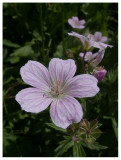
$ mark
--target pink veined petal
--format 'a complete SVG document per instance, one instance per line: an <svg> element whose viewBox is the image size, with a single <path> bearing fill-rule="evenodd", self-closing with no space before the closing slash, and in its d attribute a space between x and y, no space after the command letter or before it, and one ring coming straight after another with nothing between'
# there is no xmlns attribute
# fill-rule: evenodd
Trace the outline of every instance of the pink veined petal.
<svg viewBox="0 0 121 160"><path fill-rule="evenodd" d="M102 47L100 43L102 42L96 42L92 40L90 40L91 46L92 46L96 48L102 49L106 48L103 46L102 44Z"/></svg>
<svg viewBox="0 0 121 160"><path fill-rule="evenodd" d="M73 123L77 123L81 121L83 115L83 111L81 106L79 102L74 98L70 96L68 96L64 98L59 100L52 103L50 109L50 115L52 120L55 125L65 129L71 124Z"/></svg>
<svg viewBox="0 0 121 160"><path fill-rule="evenodd" d="M89 40L87 38L82 35L79 34L75 32L71 32L73 33L68 33L68 35L73 36L79 38L83 45L85 45L85 43Z"/></svg>
<svg viewBox="0 0 121 160"><path fill-rule="evenodd" d="M54 58L50 61L49 66L49 71L51 78L52 82L55 82L60 81L61 84L61 82L65 83L71 80L71 79L74 75L76 71L76 68L75 61L71 59L65 60L63 60L58 58Z"/></svg>
<svg viewBox="0 0 121 160"><path fill-rule="evenodd" d="M78 17L74 17L73 15L72 20L78 22L79 21Z"/></svg>
<svg viewBox="0 0 121 160"><path fill-rule="evenodd" d="M75 23L72 19L68 19L68 22L73 28Z"/></svg>
<svg viewBox="0 0 121 160"><path fill-rule="evenodd" d="M22 68L21 66L20 73L22 78L24 82L34 87L39 88L42 90L42 89L45 90L49 87L50 79L49 73L46 67L40 63L35 61L28 61Z"/></svg>
<svg viewBox="0 0 121 160"><path fill-rule="evenodd" d="M103 36L101 39L101 42L106 42L107 41L107 37Z"/></svg>
<svg viewBox="0 0 121 160"><path fill-rule="evenodd" d="M97 85L98 80L93 76L88 74L84 74L77 76L73 77L72 82L73 83L70 83L66 90L65 89L66 94L71 96L74 97L83 98L88 97L92 97L96 95L99 91L99 89Z"/></svg>
<svg viewBox="0 0 121 160"><path fill-rule="evenodd" d="M86 37L91 41L94 41L94 35L90 34Z"/></svg>
<svg viewBox="0 0 121 160"><path fill-rule="evenodd" d="M98 54L98 52L93 54L92 55L92 59L96 58Z"/></svg>
<svg viewBox="0 0 121 160"><path fill-rule="evenodd" d="M17 102L21 105L22 110L26 111L27 112L38 113L44 110L49 106L52 101L52 100L41 94L40 89L34 88L28 88L24 89L19 92L18 93L15 98Z"/></svg>
<svg viewBox="0 0 121 160"><path fill-rule="evenodd" d="M80 25L84 25L85 24L85 20L80 20L79 23Z"/></svg>
<svg viewBox="0 0 121 160"><path fill-rule="evenodd" d="M102 36L102 33L100 32L95 32L94 36L96 40L100 41Z"/></svg>
<svg viewBox="0 0 121 160"><path fill-rule="evenodd" d="M92 52L86 52L85 59L87 61L89 61L93 59L93 55Z"/></svg>
<svg viewBox="0 0 121 160"><path fill-rule="evenodd" d="M89 63L92 65L90 66L96 67L102 60L104 56L105 50L101 50L97 53L94 54L98 54L97 55L94 60L91 61L93 62Z"/></svg>
<svg viewBox="0 0 121 160"><path fill-rule="evenodd" d="M68 18L68 22L73 28L77 28L76 24L78 24L78 20L79 22L78 17L73 17L69 19Z"/></svg>
<svg viewBox="0 0 121 160"><path fill-rule="evenodd" d="M82 59L84 55L84 53L81 53L79 55Z"/></svg>
<svg viewBox="0 0 121 160"><path fill-rule="evenodd" d="M99 42L99 45L101 49L104 49L108 47L112 48L114 46L106 44L102 42Z"/></svg>

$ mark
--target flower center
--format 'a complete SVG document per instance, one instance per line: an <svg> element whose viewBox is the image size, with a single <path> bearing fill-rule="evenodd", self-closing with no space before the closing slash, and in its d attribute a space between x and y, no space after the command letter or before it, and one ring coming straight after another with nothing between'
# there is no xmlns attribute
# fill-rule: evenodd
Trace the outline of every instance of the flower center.
<svg viewBox="0 0 121 160"><path fill-rule="evenodd" d="M56 81L51 81L50 85L48 90L44 92L43 96L46 96L47 98L58 99L62 98L66 93L65 90L67 87L66 83L65 83L62 81L58 81L60 80Z"/></svg>
<svg viewBox="0 0 121 160"><path fill-rule="evenodd" d="M50 93L53 98L57 98L61 95L63 94L62 83L61 81L57 81L55 82L53 81L50 87Z"/></svg>

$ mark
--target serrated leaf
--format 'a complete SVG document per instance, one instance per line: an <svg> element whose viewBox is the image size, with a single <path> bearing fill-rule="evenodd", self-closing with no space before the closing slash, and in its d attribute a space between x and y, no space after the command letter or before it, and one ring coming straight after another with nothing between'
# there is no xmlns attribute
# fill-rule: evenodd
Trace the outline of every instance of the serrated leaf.
<svg viewBox="0 0 121 160"><path fill-rule="evenodd" d="M75 142L73 146L73 157L86 157L86 154L81 144L82 143L77 143Z"/></svg>

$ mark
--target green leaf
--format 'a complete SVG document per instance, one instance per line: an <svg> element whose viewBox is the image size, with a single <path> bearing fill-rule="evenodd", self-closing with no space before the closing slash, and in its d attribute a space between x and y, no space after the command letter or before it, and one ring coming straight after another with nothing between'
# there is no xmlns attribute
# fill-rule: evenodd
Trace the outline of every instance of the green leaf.
<svg viewBox="0 0 121 160"><path fill-rule="evenodd" d="M106 119L111 119L112 123L112 125L117 141L118 139L118 130L117 123L114 117L106 116L102 116Z"/></svg>
<svg viewBox="0 0 121 160"><path fill-rule="evenodd" d="M103 149L107 149L109 147L101 145L97 142L96 142L93 144L89 144L83 141L81 141L81 143L83 146L92 150L98 150L98 151Z"/></svg>
<svg viewBox="0 0 121 160"><path fill-rule="evenodd" d="M34 53L30 45L27 45L25 46L15 50L14 53L11 54L11 57L17 57L15 56L20 57L26 57Z"/></svg>
<svg viewBox="0 0 121 160"><path fill-rule="evenodd" d="M56 52L54 54L55 58L56 57L62 58L63 54L63 47L60 43L57 47Z"/></svg>
<svg viewBox="0 0 121 160"><path fill-rule="evenodd" d="M75 142L73 146L73 157L86 157L86 154L81 144L82 143L77 143Z"/></svg>
<svg viewBox="0 0 121 160"><path fill-rule="evenodd" d="M112 125L117 141L118 139L118 132L117 123L114 117L110 120L112 120Z"/></svg>
<svg viewBox="0 0 121 160"><path fill-rule="evenodd" d="M59 146L55 149L56 155L55 154L56 157L60 156L70 148L73 146L74 142L72 140L70 136L68 139L61 141Z"/></svg>
<svg viewBox="0 0 121 160"><path fill-rule="evenodd" d="M46 123L46 125L48 125L50 127L55 129L56 130L66 133L66 130L59 127L58 127L52 123Z"/></svg>
<svg viewBox="0 0 121 160"><path fill-rule="evenodd" d="M4 39L3 41L3 45L7 46L8 47L19 48L21 46L17 44L10 41L11 40Z"/></svg>

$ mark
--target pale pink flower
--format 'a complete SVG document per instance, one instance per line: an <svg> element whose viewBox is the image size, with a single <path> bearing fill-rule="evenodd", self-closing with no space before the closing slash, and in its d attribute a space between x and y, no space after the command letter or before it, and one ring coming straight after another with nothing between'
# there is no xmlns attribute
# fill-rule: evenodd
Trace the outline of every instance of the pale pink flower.
<svg viewBox="0 0 121 160"><path fill-rule="evenodd" d="M86 50L88 50L92 47L98 48L101 49L106 49L108 47L114 47L111 45L109 45L102 42L98 42L94 40L95 39L90 36L94 36L90 34L86 37L75 32L71 32L73 33L68 33L68 35L76 37L79 39L80 39L81 42L84 48L86 48Z"/></svg>
<svg viewBox="0 0 121 160"><path fill-rule="evenodd" d="M110 48L114 47L111 45L107 45L109 44L103 43L107 41L107 37L101 35L103 34L100 32L95 32L95 34L94 35L90 34L86 37L90 38L88 39L94 43L96 42L96 45L97 43L100 47L101 48L106 49L104 48L110 47Z"/></svg>
<svg viewBox="0 0 121 160"><path fill-rule="evenodd" d="M98 83L99 81L100 83L105 76L107 72L105 69L101 69L103 70L96 71L93 75L98 79Z"/></svg>
<svg viewBox="0 0 121 160"><path fill-rule="evenodd" d="M84 54L85 53L80 53L79 55L82 59L84 57L84 60L89 62L95 58L97 57L98 53L94 53L94 54L91 52L86 52L85 57Z"/></svg>
<svg viewBox="0 0 121 160"><path fill-rule="evenodd" d="M107 37L101 35L103 34L100 32L95 32L95 34L94 35L90 34L88 35L89 39L90 39L97 42L106 42L107 41Z"/></svg>
<svg viewBox="0 0 121 160"><path fill-rule="evenodd" d="M105 50L99 50L96 54L95 52L96 57L95 55L94 59L91 60L90 63L91 66L96 67L102 60L104 56Z"/></svg>
<svg viewBox="0 0 121 160"><path fill-rule="evenodd" d="M73 17L68 19L68 23L74 28L82 29L85 28L84 23L85 25L85 20L81 20L79 21L78 17Z"/></svg>
<svg viewBox="0 0 121 160"><path fill-rule="evenodd" d="M84 57L84 61L85 61L89 62L92 67L96 67L102 60L104 56L105 50L100 50L96 53L88 52L86 52L85 57L84 54L85 53L80 53L79 55L82 59Z"/></svg>
<svg viewBox="0 0 121 160"><path fill-rule="evenodd" d="M67 128L70 124L75 123L77 123L81 121L83 115L83 111L81 106L79 102L74 98L73 97L83 98L86 97L92 97L96 95L99 91L99 89L97 86L97 79L93 76L88 74L84 74L73 77L76 71L76 66L74 60L70 59L66 60L58 59L59 58L54 58L50 61L48 69L40 63L35 61L29 61L20 69L20 73L24 82L32 86L32 87L21 90L16 96L15 98L17 102L21 105L22 110L24 110L27 112L37 113L42 111L45 110L51 103L50 110L50 115L53 122L56 125L63 128Z"/></svg>

